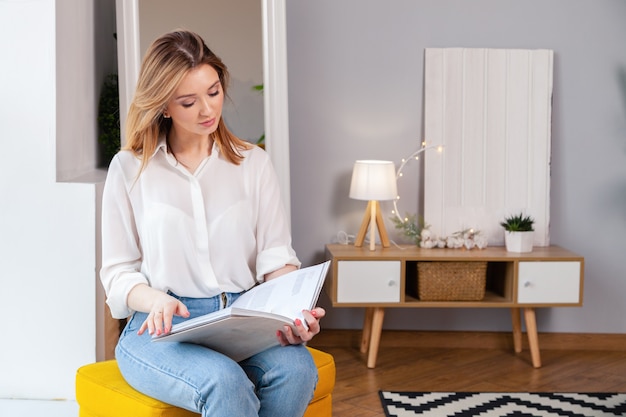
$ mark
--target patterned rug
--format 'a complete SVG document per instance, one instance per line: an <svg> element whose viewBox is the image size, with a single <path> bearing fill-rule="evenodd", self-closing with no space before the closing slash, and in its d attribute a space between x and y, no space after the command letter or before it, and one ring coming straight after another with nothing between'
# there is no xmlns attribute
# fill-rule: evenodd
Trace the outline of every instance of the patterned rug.
<svg viewBox="0 0 626 417"><path fill-rule="evenodd" d="M410 417L414 416L435 417L591 417L626 416L626 393L482 393L456 392L400 392L380 391L379 394L386 417Z"/></svg>

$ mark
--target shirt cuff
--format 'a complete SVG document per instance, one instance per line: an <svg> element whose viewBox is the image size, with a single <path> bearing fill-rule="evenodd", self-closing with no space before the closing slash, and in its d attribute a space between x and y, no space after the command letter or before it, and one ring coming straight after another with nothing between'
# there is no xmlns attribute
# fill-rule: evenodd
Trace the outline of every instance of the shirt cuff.
<svg viewBox="0 0 626 417"><path fill-rule="evenodd" d="M260 283L264 282L264 276L285 266L286 265L294 265L299 268L301 264L294 251L291 247L285 246L281 246L264 250L257 255L256 270L256 280Z"/></svg>
<svg viewBox="0 0 626 417"><path fill-rule="evenodd" d="M110 309L112 317L116 319L122 319L128 317L135 312L129 308L127 302L128 294L136 285L143 284L148 284L148 283L144 275L140 273L133 273L124 276L123 281L116 283L111 289L110 293L108 294L106 302Z"/></svg>

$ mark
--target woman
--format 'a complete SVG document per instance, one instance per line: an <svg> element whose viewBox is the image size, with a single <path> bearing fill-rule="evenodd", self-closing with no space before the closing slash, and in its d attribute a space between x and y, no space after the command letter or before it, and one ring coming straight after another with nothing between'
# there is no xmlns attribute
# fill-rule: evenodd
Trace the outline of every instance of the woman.
<svg viewBox="0 0 626 417"><path fill-rule="evenodd" d="M300 263L294 251L274 171L266 152L231 135L221 117L228 80L228 70L198 35L187 31L175 31L159 38L152 44L143 60L136 91L127 119L125 148L112 160L104 189L102 218L103 262L101 277L114 318L131 317L116 346L116 359L126 380L139 391L168 403L212 417L302 416L312 396L318 378L315 364L303 344L320 331L319 320L326 314L320 307L304 313L307 326L296 319L296 333L288 325L276 333L280 345L238 363L219 353L198 345L183 343L151 343L151 335L169 333L173 324L226 307L243 292L258 284L298 268Z"/></svg>

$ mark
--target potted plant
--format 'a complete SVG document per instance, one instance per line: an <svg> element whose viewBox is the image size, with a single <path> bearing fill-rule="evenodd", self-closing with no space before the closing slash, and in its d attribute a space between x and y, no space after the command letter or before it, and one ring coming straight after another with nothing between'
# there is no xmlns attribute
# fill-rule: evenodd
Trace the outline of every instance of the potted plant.
<svg viewBox="0 0 626 417"><path fill-rule="evenodd" d="M265 149L265 133L263 133L260 138L256 140L255 144L264 149ZM252 88L253 91L257 91L261 93L261 95L264 91L264 84L257 84L259 85L254 85Z"/></svg>
<svg viewBox="0 0 626 417"><path fill-rule="evenodd" d="M533 248L533 243L534 219L529 216L519 212L519 214L508 216L500 224L505 230L505 243L507 251L520 253L531 252Z"/></svg>
<svg viewBox="0 0 626 417"><path fill-rule="evenodd" d="M102 87L99 100L97 120L98 124L99 160L98 167L107 168L115 155L120 149L121 142L119 92L118 77L118 73L109 73L105 78ZM113 36L117 42L117 35L115 32Z"/></svg>
<svg viewBox="0 0 626 417"><path fill-rule="evenodd" d="M98 139L101 151L101 167L108 167L112 159L120 149L121 138L120 133L119 96L118 75L114 73L108 75L105 79L99 101L98 118L99 135Z"/></svg>

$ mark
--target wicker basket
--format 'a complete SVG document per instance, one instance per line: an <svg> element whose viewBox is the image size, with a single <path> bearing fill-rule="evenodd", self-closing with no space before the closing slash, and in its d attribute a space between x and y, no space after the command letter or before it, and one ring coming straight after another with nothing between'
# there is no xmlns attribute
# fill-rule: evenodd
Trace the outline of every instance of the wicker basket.
<svg viewBox="0 0 626 417"><path fill-rule="evenodd" d="M487 262L417 262L418 274L418 299L425 301L472 301L483 300L485 293Z"/></svg>

